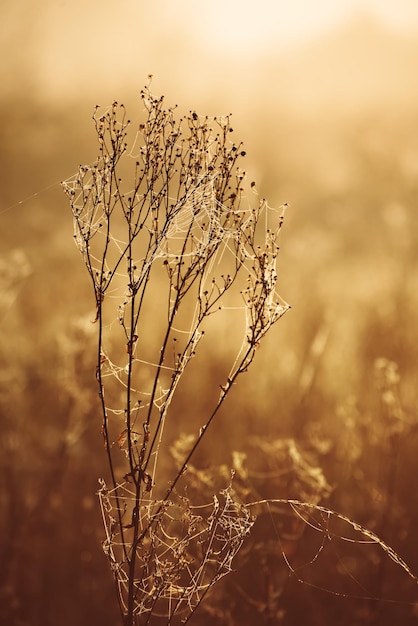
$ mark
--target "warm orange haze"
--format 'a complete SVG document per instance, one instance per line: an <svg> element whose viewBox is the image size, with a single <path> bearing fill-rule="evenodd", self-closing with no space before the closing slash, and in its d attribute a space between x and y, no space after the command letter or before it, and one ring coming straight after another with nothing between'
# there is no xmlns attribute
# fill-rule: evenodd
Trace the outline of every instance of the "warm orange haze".
<svg viewBox="0 0 418 626"><path fill-rule="evenodd" d="M418 82L418 5L413 1L276 2L124 0L118 3L4 0L0 30L2 90L0 220L0 508L0 624L20 626L111 626L122 623L113 577L120 583L122 610L137 624L180 624L194 607L189 623L203 626L243 624L408 626L416 623L418 559L414 532L418 519L414 480L417 469L418 256ZM115 133L130 119L127 154L121 160L122 182L111 189L125 213L112 223L111 253L101 265L108 216L97 198L111 178L99 157L99 137L115 110ZM143 199L164 198L167 216L177 200L176 219L161 230L161 219L144 220L135 251L126 244ZM145 124L148 101L139 97L151 74L150 90L166 108L178 106L152 133ZM165 142L165 168L150 176L142 142L148 137ZM140 287L139 262L154 268L137 326L128 313ZM254 234L248 216L261 197L269 201L257 217L262 234ZM174 487L173 481L196 437L202 442ZM205 427L214 405L227 390L229 395L206 432ZM241 262L245 276L234 292L228 285ZM104 489L113 483L108 451L115 457L116 491ZM129 584L132 553L142 568ZM181 240L190 218L196 220L183 250ZM241 180L232 165L246 170L245 192L239 191ZM219 183L231 165L230 190ZM185 115L182 144L175 123ZM155 376L161 344L167 351ZM151 533L145 523L154 515L158 523ZM135 486L143 499L135 511ZM187 295L181 278L192 281ZM174 312L166 339L162 332ZM176 377L188 365L181 383Z"/></svg>

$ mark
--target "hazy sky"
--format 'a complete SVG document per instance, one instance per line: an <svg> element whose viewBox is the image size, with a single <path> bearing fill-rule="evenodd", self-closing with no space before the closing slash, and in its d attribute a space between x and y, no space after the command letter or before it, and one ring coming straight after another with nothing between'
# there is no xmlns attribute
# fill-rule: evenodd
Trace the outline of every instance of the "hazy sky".
<svg viewBox="0 0 418 626"><path fill-rule="evenodd" d="M418 0L117 0L40 0L36 3L26 0L3 0L3 20L0 24L0 71L4 74L3 87L31 79L33 87L48 95L66 94L92 86L95 94L99 83L113 94L120 85L136 82L141 85L149 71L165 80L178 76L180 85L185 75L190 83L206 80L223 72L233 75L233 64L252 63L256 70L257 59L267 50L280 53L316 37L358 15L371 14L399 29L418 28ZM26 65L29 69L26 76L18 70Z"/></svg>
<svg viewBox="0 0 418 626"><path fill-rule="evenodd" d="M181 0L174 2L169 0L160 4L164 7L165 19L175 20L182 13L189 23L190 32L206 46L215 47L229 53L252 54L266 46L276 45L282 47L295 44L331 28L356 14L367 13L373 14L399 28L409 28L418 24L418 0L412 0L232 0Z"/></svg>

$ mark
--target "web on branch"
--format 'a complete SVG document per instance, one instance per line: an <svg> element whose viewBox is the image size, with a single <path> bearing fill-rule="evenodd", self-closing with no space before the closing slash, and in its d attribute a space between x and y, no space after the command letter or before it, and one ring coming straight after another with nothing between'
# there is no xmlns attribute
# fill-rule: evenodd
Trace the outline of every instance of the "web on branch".
<svg viewBox="0 0 418 626"><path fill-rule="evenodd" d="M189 609L190 614L213 583L230 571L232 560L253 523L246 508L237 503L228 489L221 491L210 504L199 509L185 498L175 497L175 488L194 452L240 374L247 371L265 334L290 307L277 294L277 260L280 236L286 205L275 211L257 194L254 184L247 196L244 189L245 172L238 165L245 152L229 138L232 131L229 117L207 118L193 112L177 120L173 109L163 107L163 99L153 97L148 88L141 93L146 117L136 133L133 148L129 150L128 133L130 123L123 106L116 103L103 112L98 108L93 116L99 145L99 156L93 164L80 167L77 174L62 184L72 207L75 242L85 263L94 291L98 329L98 355L96 371L102 414L102 433L111 475L110 487L102 483L100 499L106 532L104 547L118 585L122 611L128 620L146 613L174 616ZM236 312L231 338L236 355L225 378L218 383L221 390L205 417L197 416L194 442L168 486L157 471L163 448L167 419L177 420L170 407L179 382L197 352L212 317L225 310Z"/></svg>
<svg viewBox="0 0 418 626"><path fill-rule="evenodd" d="M296 526L311 531L318 536L316 547L312 547L312 556L306 561L297 560L281 534L277 531L277 537L286 566L298 582L318 589L324 592L337 596L361 600L395 604L415 604L414 594L409 601L395 598L393 593L389 596L381 596L381 590L376 590L374 583L374 573L377 564L386 559L409 578L414 585L418 585L418 578L406 561L378 535L349 517L319 504L292 499L269 499L246 504L249 510L265 506L270 514L280 515L292 513L296 522ZM319 573L322 567L321 563L332 563L333 575L321 576L315 575L315 567ZM349 553L340 547L349 543ZM300 533L290 541L299 541Z"/></svg>
<svg viewBox="0 0 418 626"><path fill-rule="evenodd" d="M137 572L134 583L135 591L135 615L153 614L167 617L170 624L174 623L174 618L184 617L185 612L192 613L210 587L217 581L231 571L233 560L254 523L247 508L235 500L232 491L230 486L213 497L213 503L193 507L185 497L175 497L165 501L143 500L140 508L141 524L144 534L135 549L137 554ZM125 553L126 537L122 537L117 522L119 514L126 515L125 503L134 501L136 495L125 486L118 489L119 493L117 499L114 492L108 490L102 479L99 496L106 536L103 547L110 561L119 589L119 595L127 611L129 559ZM123 531L125 535L130 532L128 520ZM116 510L120 502L124 503L123 511Z"/></svg>
<svg viewBox="0 0 418 626"><path fill-rule="evenodd" d="M186 120L175 121L172 109L162 110L161 103L146 92L144 99L149 115L148 122L140 126L141 141L135 150L137 161L127 151L127 131L129 124L122 106L115 104L102 115L99 109L94 116L100 147L99 157L93 165L80 166L79 173L62 184L70 199L74 219L75 239L93 283L96 301L96 318L101 324L101 355L97 373L100 384L107 385L106 408L109 413L123 415L127 407L120 403L120 394L136 398L139 414L148 411L147 425L154 409L160 413L158 430L161 437L166 412L179 380L196 351L204 332L203 323L212 315L226 309L241 311L243 334L224 389L229 389L236 376L247 369L262 338L289 308L276 290L278 241L286 206L277 211L272 209L252 191L256 204L243 196L244 172L235 164L243 151L229 139L229 118L200 118L194 114L187 119L189 135L182 137L181 126ZM145 335L143 318L157 303L162 325L168 324L168 334L153 329ZM110 348L115 320L124 332L127 358L123 359ZM148 372L147 381L134 373L141 367ZM116 317L112 302L118 301ZM209 123L219 128L217 135ZM112 441L120 440L117 433Z"/></svg>

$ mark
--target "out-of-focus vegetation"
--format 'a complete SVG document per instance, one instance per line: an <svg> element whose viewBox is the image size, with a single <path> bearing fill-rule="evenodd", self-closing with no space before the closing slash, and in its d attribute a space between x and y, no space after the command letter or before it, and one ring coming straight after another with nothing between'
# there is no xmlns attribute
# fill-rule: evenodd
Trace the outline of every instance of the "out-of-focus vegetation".
<svg viewBox="0 0 418 626"><path fill-rule="evenodd" d="M309 468L320 468L331 489L325 503L374 531L418 572L415 531L418 511L414 490L417 442L418 283L417 252L418 131L415 123L418 104L415 82L416 45L370 25L359 25L310 47L280 63L266 57L259 82L246 89L255 99L233 98L231 86L225 85L226 110L221 95L207 102L218 113L233 108L236 130L246 142L248 169L256 173L258 190L273 204L290 203L281 250L279 285L282 295L293 307L258 354L252 374L235 391L198 461L200 469L232 463L231 450L248 452L256 490L264 497L300 497ZM95 137L88 118L95 104L90 98L50 105L38 94L31 98L23 87L1 101L0 356L0 498L2 514L0 521L0 623L19 626L116 624L117 617L112 580L100 544L103 534L96 496L98 475L106 475L95 376L94 303L72 240L71 215L58 183L96 155ZM201 624L263 623L304 624L413 624L417 617L415 584L386 557L369 546L325 540L325 548L318 552L325 535L306 525L300 536L292 529L290 545L284 546L279 526L268 519L260 523L237 562L237 573L223 580L201 614ZM219 346L214 344L181 404L183 430L193 430L193 418L219 383L218 372L230 328L219 328ZM281 441L271 458L257 438ZM169 88L181 106L198 108L202 102L182 102L173 84ZM295 450L300 451L306 463L295 463ZM124 98L134 101L139 84ZM283 550L295 572L282 559Z"/></svg>

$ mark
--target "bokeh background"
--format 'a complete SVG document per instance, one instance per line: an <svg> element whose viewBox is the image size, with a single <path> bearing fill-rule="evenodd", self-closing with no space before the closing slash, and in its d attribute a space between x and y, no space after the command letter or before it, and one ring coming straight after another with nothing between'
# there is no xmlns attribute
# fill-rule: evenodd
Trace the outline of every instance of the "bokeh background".
<svg viewBox="0 0 418 626"><path fill-rule="evenodd" d="M141 117L139 91L153 74L152 90L187 113L190 109L209 115L231 113L236 139L245 141L247 171L272 206L288 202L279 269L280 292L293 309L280 321L257 356L253 370L232 399L211 441L222 463L228 463L228 450L252 449L253 458L267 454L253 444L258 436L279 442L270 470L280 497L300 497L307 470L321 472L331 488L323 502L376 532L418 572L416 473L417 469L418 247L417 193L418 189L418 4L413 0L297 0L288 3L281 0L153 0L100 0L2 0L0 27L0 246L0 559L0 624L25 626L117 624L118 617L110 571L100 546L103 534L96 496L98 477L106 473L94 376L94 298L72 237L72 218L59 182L96 157L96 142L91 118L95 105L123 102L132 116ZM195 623L244 624L416 624L416 583L374 548L350 543L338 550L322 551L310 566L303 568L318 552L318 534L307 527L290 550L297 576L281 558L281 550L256 536L252 544L260 569L251 568L251 550L247 548L243 579L232 578ZM184 430L192 429L197 397L204 398L210 385L218 386L219 353L215 342L190 390L194 407L185 406ZM265 586L254 583L254 571L263 572ZM289 455L291 441L301 457Z"/></svg>

